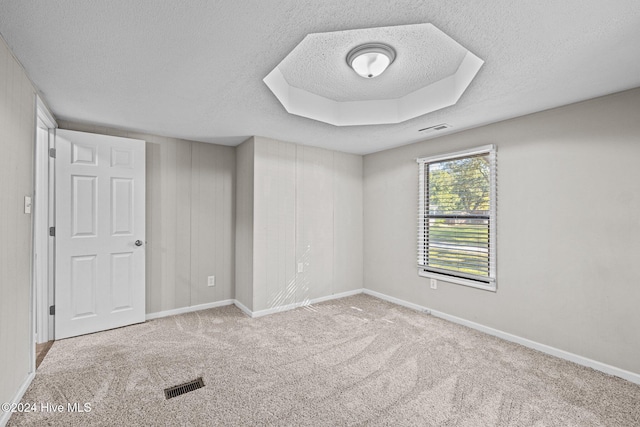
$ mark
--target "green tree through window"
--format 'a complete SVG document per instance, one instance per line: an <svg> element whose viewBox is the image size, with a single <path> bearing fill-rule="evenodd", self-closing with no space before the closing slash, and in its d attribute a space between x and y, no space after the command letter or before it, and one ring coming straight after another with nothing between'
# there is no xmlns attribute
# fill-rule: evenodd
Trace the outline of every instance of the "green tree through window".
<svg viewBox="0 0 640 427"><path fill-rule="evenodd" d="M489 204L490 190L490 169L488 156L478 156L465 158L429 164L429 210L431 214L437 211L446 212L452 214L467 215L473 212L479 213L483 212L487 214L490 208Z"/></svg>
<svg viewBox="0 0 640 427"><path fill-rule="evenodd" d="M492 191L491 151L472 155L447 158L429 162L425 161L421 180L424 192L422 216L419 237L419 264L427 271L488 282L492 280L492 246L496 242L491 242L492 228L492 212L491 197Z"/></svg>

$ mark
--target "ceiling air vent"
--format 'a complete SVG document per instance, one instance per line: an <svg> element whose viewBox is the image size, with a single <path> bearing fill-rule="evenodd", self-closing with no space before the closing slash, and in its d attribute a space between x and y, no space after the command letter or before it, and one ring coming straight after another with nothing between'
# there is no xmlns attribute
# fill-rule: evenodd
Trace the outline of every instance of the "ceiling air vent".
<svg viewBox="0 0 640 427"><path fill-rule="evenodd" d="M451 128L451 125L445 123L441 123L443 124L440 124L424 128L419 130L419 132L427 133L444 130L445 129Z"/></svg>

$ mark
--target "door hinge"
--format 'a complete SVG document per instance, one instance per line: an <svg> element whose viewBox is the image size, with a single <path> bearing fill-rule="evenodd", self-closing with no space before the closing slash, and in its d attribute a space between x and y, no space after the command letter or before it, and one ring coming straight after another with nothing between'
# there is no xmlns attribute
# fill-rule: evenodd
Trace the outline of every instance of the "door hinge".
<svg viewBox="0 0 640 427"><path fill-rule="evenodd" d="M55 227L50 227L49 230L49 236L54 237L55 235Z"/></svg>
<svg viewBox="0 0 640 427"><path fill-rule="evenodd" d="M51 315L55 315L55 305L53 305L49 307L49 314Z"/></svg>
<svg viewBox="0 0 640 427"><path fill-rule="evenodd" d="M50 148L49 151L49 156L52 158L56 158L56 149L54 148Z"/></svg>

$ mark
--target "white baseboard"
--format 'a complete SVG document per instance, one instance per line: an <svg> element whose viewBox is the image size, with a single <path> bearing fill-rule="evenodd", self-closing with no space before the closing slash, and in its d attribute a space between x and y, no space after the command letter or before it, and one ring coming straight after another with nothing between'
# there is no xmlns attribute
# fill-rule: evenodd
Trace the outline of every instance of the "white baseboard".
<svg viewBox="0 0 640 427"><path fill-rule="evenodd" d="M330 300L337 299L359 294L363 293L363 289L358 289L339 293L295 303L251 312L250 316L254 318L290 310L301 307L319 303Z"/></svg>
<svg viewBox="0 0 640 427"><path fill-rule="evenodd" d="M12 400L12 401L7 403L15 404L20 403L21 400L28 388L35 376L35 372L30 372L32 373L28 374L23 383ZM12 414L11 412L6 412L0 411L0 427L5 427L9 420Z"/></svg>
<svg viewBox="0 0 640 427"><path fill-rule="evenodd" d="M358 289L317 298L283 306L279 306L267 309L256 311L252 311L239 301L235 299L224 300L211 303L192 306L159 312L146 314L146 320L150 320L170 316L197 311L207 309L229 305L235 305L248 316L252 318L256 318L275 313L291 310L300 307L315 304L329 300L342 298L363 293L363 289Z"/></svg>
<svg viewBox="0 0 640 427"><path fill-rule="evenodd" d="M432 310L428 308L374 291L368 289L364 289L364 293L380 299L435 316L455 323L460 324L502 339L519 344L532 349L600 371L610 375L616 376L640 385L640 374L625 370L553 347L524 338L499 330L441 312Z"/></svg>
<svg viewBox="0 0 640 427"><path fill-rule="evenodd" d="M337 299L351 296L356 295L363 293L363 289L359 288L354 290L342 292L337 294L327 295L329 296L321 297L317 298L310 301L309 304L304 305L315 304L322 302Z"/></svg>
<svg viewBox="0 0 640 427"><path fill-rule="evenodd" d="M488 334L566 360L588 367L592 368L610 375L616 376L640 385L640 374L632 372L534 341L442 312L436 311L426 307L368 289L357 289L349 291L300 302L257 311L250 310L238 300L232 299L171 310L147 314L146 320L186 313L201 310L234 304L249 317L256 318L330 300L342 298L362 293L402 306L435 316ZM24 389L18 397L21 398L29 384L27 383ZM0 427L3 426L4 415L0 420Z"/></svg>
<svg viewBox="0 0 640 427"><path fill-rule="evenodd" d="M145 320L150 320L170 316L192 312L202 310L224 306L230 305L234 304L235 300L231 299L219 301L192 306L152 313L146 314Z"/></svg>
<svg viewBox="0 0 640 427"><path fill-rule="evenodd" d="M232 300L234 301L234 305L237 307L247 315L247 316L252 317L253 317L253 315L252 311L239 301L237 300Z"/></svg>
<svg viewBox="0 0 640 427"><path fill-rule="evenodd" d="M373 296L380 299L421 312L430 313L430 310L425 307L393 297L368 289L364 289L363 293L367 295Z"/></svg>

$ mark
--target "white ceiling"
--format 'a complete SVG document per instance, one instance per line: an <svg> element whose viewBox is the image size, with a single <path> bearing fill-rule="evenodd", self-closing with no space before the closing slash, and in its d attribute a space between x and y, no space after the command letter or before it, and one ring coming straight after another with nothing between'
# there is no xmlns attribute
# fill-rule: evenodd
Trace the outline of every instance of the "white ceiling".
<svg viewBox="0 0 640 427"><path fill-rule="evenodd" d="M336 101L355 101L399 98L451 75L456 73L468 50L431 25L422 25L410 25L310 34L278 65L290 85ZM346 62L346 56L353 48L368 42L383 42L396 50L396 59L382 75L373 79L365 79L356 74Z"/></svg>
<svg viewBox="0 0 640 427"><path fill-rule="evenodd" d="M429 23L332 32L308 34L283 61L263 80L289 113L339 126L374 125L400 123L455 104L469 85L484 62ZM387 71L373 79L364 79L356 75L344 59L354 48L380 39L392 46L398 47L397 55Z"/></svg>
<svg viewBox="0 0 640 427"><path fill-rule="evenodd" d="M58 118L234 146L252 134L343 151L364 154L425 139L417 130L446 121L453 127L435 136L640 86L640 0L543 0L533 1L403 0L382 2L378 0L279 0L223 1L201 0L179 1L129 0L0 0L0 32ZM486 62L456 105L397 124L387 125L339 127L288 114L262 80L309 33L411 24L432 23Z"/></svg>

